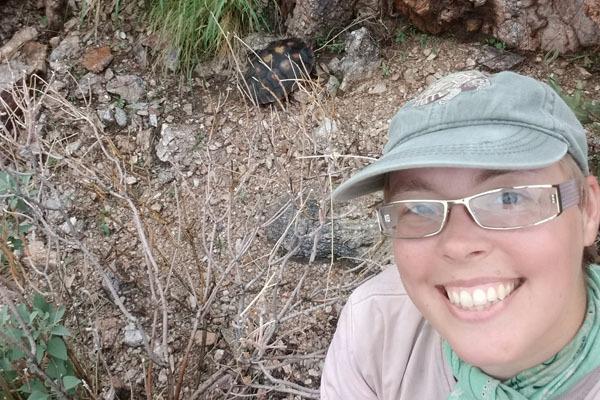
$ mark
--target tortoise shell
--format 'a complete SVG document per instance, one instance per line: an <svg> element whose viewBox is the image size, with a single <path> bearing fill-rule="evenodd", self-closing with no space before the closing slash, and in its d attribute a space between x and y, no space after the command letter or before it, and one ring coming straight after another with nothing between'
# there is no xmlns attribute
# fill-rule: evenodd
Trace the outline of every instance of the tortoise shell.
<svg viewBox="0 0 600 400"><path fill-rule="evenodd" d="M244 77L251 97L259 104L266 104L285 99L297 86L298 81L307 78L315 63L314 53L302 40L295 38L289 38L272 42L264 49L253 52L249 58L249 67Z"/></svg>

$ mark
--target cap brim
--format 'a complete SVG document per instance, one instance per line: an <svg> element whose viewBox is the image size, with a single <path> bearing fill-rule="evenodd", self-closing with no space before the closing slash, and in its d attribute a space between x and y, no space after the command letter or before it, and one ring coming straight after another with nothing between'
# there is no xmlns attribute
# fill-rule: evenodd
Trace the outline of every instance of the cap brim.
<svg viewBox="0 0 600 400"><path fill-rule="evenodd" d="M568 152L568 144L551 132L546 132L519 126L489 124L491 125L476 125L443 130L426 134L397 146L370 165L364 168L342 184L332 194L334 201L344 201L379 190L383 188L385 174L393 171L429 167L452 167L479 168L497 170L508 170L531 169L546 167L560 160Z"/></svg>

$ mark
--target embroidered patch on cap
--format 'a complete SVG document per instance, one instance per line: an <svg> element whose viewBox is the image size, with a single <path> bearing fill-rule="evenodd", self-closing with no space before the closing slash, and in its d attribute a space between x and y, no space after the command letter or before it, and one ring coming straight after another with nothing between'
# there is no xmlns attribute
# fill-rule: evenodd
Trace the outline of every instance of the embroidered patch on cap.
<svg viewBox="0 0 600 400"><path fill-rule="evenodd" d="M480 90L478 89L490 86L490 80L484 73L474 70L469 71L464 71L452 74L442 78L432 84L415 98L411 103L412 106L417 107L437 102L443 104L449 101L462 92Z"/></svg>

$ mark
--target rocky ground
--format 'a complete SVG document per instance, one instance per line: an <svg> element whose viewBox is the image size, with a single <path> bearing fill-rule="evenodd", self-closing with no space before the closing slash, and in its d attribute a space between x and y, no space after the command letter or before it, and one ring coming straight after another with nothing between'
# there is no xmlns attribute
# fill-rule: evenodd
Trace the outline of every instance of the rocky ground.
<svg viewBox="0 0 600 400"><path fill-rule="evenodd" d="M136 9L125 10L119 25L103 14L98 22L73 18L57 33L46 32L40 10L21 8L19 13L3 10L0 45L5 46L19 31L28 38L0 66L2 90L12 91L16 112L0 132L2 169L33 174L35 185L20 188L31 206L28 218L33 223L20 258L21 274L2 273L2 281L17 299L36 290L67 307L66 324L72 332L72 353L87 371L85 396L105 399L144 398L222 399L243 396L264 399L289 398L316 398L323 359L341 307L352 289L390 262L386 243L380 240L372 212L381 199L375 195L350 204L330 204L331 189L381 152L390 118L399 106L433 80L453 71L476 68L491 71L510 69L547 81L552 75L569 94L579 87L587 98L600 98L600 71L597 54L592 51L563 56L550 53L512 53L499 42L422 34L399 21L391 40L380 42L370 39L369 31L349 30L344 52L336 53L331 45L317 51L317 65L310 82L304 82L288 104L254 107L240 91L239 69L204 66L189 80L155 67L155 38L141 26ZM21 71L42 73L48 86L37 80L35 96L14 78ZM598 126L590 124L590 142L597 147Z"/></svg>

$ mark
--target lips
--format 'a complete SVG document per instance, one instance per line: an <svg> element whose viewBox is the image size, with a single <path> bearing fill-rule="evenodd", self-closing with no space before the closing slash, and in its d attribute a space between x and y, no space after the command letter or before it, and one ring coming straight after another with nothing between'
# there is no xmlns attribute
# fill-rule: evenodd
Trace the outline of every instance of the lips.
<svg viewBox="0 0 600 400"><path fill-rule="evenodd" d="M513 279L511 280L496 282L492 282L481 285L467 286L453 286L447 285L443 286L446 295L452 304L463 310L476 311L484 310L497 303L501 302L509 296L514 290L520 286L520 279Z"/></svg>

